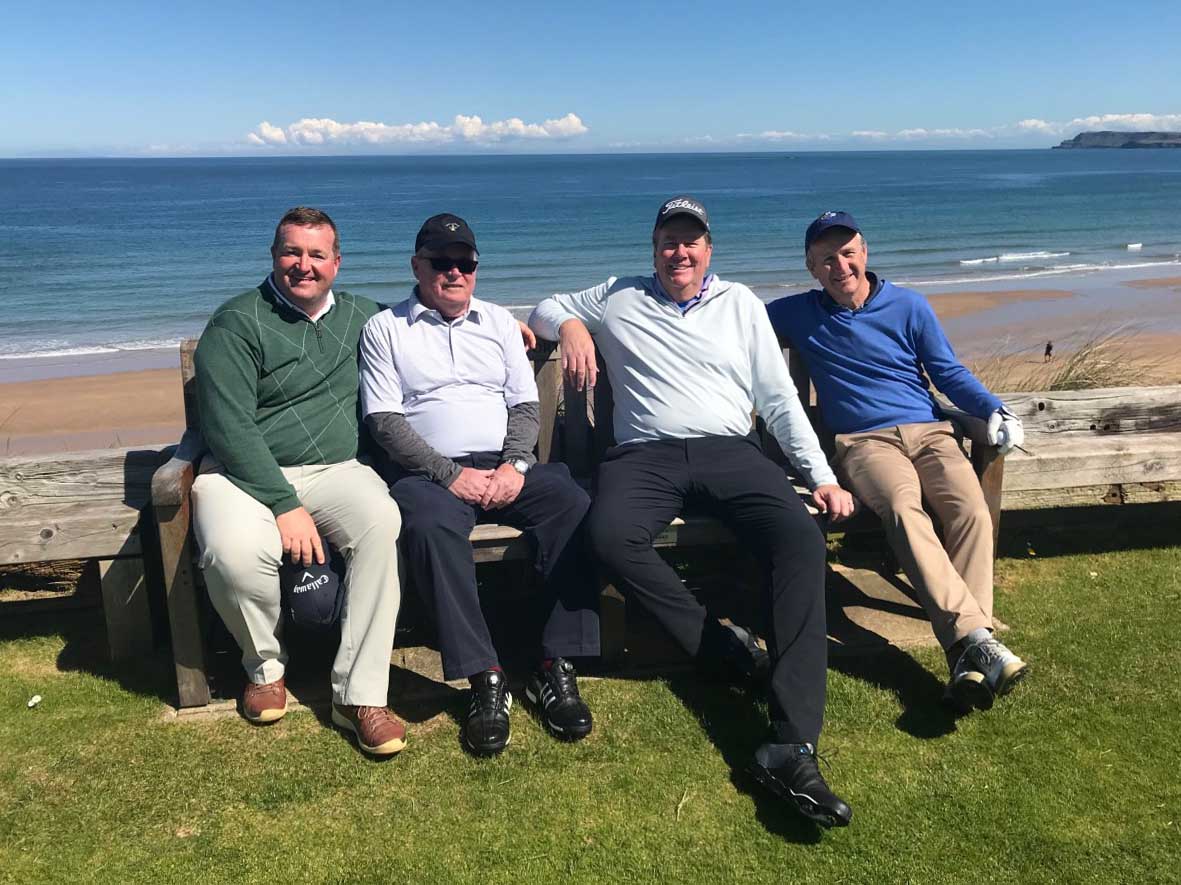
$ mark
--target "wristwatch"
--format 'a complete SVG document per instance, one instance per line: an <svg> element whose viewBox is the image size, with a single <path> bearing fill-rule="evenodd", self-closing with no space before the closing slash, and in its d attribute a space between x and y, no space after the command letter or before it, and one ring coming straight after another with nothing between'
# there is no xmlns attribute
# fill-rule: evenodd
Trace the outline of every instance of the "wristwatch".
<svg viewBox="0 0 1181 885"><path fill-rule="evenodd" d="M513 469L523 476L527 474L532 465L528 462L522 459L518 459L507 462Z"/></svg>

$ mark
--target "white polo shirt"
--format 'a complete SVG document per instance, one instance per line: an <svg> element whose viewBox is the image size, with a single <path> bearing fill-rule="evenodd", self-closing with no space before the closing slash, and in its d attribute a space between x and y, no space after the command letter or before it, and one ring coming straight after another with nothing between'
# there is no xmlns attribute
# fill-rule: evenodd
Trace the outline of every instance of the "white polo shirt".
<svg viewBox="0 0 1181 885"><path fill-rule="evenodd" d="M517 322L505 308L473 298L465 315L447 321L439 312L425 307L417 298L417 288L409 299L370 318L360 337L360 389L362 416L384 412L403 413L413 429L439 453L452 459L478 452L501 452L506 432L508 409L522 403L538 401L538 391Z"/></svg>

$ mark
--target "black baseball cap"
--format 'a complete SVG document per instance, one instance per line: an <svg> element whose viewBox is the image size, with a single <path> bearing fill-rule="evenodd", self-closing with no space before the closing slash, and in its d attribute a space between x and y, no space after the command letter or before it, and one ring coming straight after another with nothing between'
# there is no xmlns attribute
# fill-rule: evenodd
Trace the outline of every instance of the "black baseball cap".
<svg viewBox="0 0 1181 885"><path fill-rule="evenodd" d="M415 253L424 248L433 251L438 251L455 244L467 246L478 253L474 234L467 223L461 217L448 213L442 213L427 219L418 232L415 242Z"/></svg>
<svg viewBox="0 0 1181 885"><path fill-rule="evenodd" d="M703 204L697 199L687 195L679 195L664 202L658 212L654 226L654 231L674 216L687 215L697 220L704 228L708 232L710 228L707 212Z"/></svg>
<svg viewBox="0 0 1181 885"><path fill-rule="evenodd" d="M861 230L851 214L843 211L828 211L816 218L808 227L805 236L805 254L814 241L831 228L838 227L846 228L860 235Z"/></svg>
<svg viewBox="0 0 1181 885"><path fill-rule="evenodd" d="M314 562L309 566L293 563L285 553L279 568L280 594L282 607L293 623L309 627L329 627L338 620L343 603L343 580L346 568L343 558L338 551L326 546L327 561L321 565Z"/></svg>

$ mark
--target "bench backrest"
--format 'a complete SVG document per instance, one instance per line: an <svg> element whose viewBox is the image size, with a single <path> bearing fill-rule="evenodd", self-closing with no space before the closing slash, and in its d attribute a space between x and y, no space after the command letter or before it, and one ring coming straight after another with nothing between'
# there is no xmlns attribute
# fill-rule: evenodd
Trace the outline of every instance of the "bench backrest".
<svg viewBox="0 0 1181 885"><path fill-rule="evenodd" d="M1181 385L1153 387L1118 388L1003 394L1007 407L1020 417L1031 440L1083 440L1112 434L1181 432Z"/></svg>
<svg viewBox="0 0 1181 885"><path fill-rule="evenodd" d="M538 456L540 461L547 462L555 455L560 438L556 419L559 412L562 382L559 354L555 343L543 342L529 354L534 367L535 379L538 384L541 427L538 444ZM195 433L200 431L200 421L196 390L194 356L197 344L197 339L185 339L180 346L180 358L186 422L187 429Z"/></svg>
<svg viewBox="0 0 1181 885"><path fill-rule="evenodd" d="M568 387L564 390L565 404L564 445L562 460L569 465L573 475L581 479L591 479L605 451L614 444L612 419L613 413L613 397L612 388L601 355L597 354L598 378L595 389L580 392ZM824 426L815 402L809 375L802 359L788 348L784 348L783 353L803 405L820 439L822 448L831 456L833 436ZM786 463L786 458L770 433L761 432L764 450L776 463Z"/></svg>
<svg viewBox="0 0 1181 885"><path fill-rule="evenodd" d="M137 556L141 554L140 515L149 502L152 474L165 459L162 452L135 448L115 448L101 450L3 458L0 462L0 561L8 564L64 560Z"/></svg>

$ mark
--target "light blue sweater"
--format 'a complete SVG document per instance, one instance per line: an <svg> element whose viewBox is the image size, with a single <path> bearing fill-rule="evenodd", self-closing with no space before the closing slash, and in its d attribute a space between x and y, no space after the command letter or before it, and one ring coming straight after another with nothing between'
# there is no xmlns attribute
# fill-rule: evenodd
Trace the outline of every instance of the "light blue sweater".
<svg viewBox="0 0 1181 885"><path fill-rule="evenodd" d="M537 306L528 323L539 336L556 341L561 323L578 318L588 327L605 362L614 397L613 429L618 444L711 436L744 436L750 431L752 410L760 414L789 458L812 488L836 481L801 404L761 301L745 286L713 278L700 302L683 314L670 301L657 295L653 276L610 278L606 283L577 293L553 295Z"/></svg>
<svg viewBox="0 0 1181 885"><path fill-rule="evenodd" d="M957 359L928 301L920 293L884 282L860 310L845 309L820 289L772 301L767 310L776 333L802 354L816 388L821 412L829 428L836 433L860 432L909 423L934 422L942 419L926 377L960 409L983 419L1003 405Z"/></svg>

